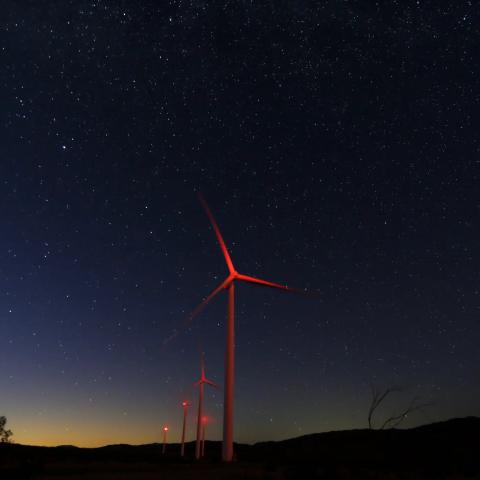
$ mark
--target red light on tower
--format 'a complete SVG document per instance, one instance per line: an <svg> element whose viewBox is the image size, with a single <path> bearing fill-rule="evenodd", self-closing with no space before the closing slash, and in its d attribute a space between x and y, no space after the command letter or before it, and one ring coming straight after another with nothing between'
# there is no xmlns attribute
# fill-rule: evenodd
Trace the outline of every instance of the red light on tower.
<svg viewBox="0 0 480 480"><path fill-rule="evenodd" d="M201 456L203 457L205 454L205 437L206 427L208 423L209 419L207 416L203 416L201 420L202 422L201 444Z"/></svg>

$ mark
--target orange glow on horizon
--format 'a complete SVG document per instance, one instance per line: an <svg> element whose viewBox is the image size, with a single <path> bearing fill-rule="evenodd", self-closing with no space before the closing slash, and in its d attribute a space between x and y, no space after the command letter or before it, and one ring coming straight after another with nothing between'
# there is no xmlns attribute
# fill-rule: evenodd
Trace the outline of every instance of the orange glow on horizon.
<svg viewBox="0 0 480 480"><path fill-rule="evenodd" d="M87 415L77 413L73 413L44 416L34 415L18 415L12 414L8 416L8 426L13 432L12 442L19 444L50 447L62 445L70 445L85 448L95 448L107 445L120 444L140 445L160 442L165 428L170 436L169 426L161 426L161 435L158 431L158 427L151 420L137 416L112 415L109 419L105 414L99 415ZM172 441L176 442L180 441L180 435L173 432Z"/></svg>

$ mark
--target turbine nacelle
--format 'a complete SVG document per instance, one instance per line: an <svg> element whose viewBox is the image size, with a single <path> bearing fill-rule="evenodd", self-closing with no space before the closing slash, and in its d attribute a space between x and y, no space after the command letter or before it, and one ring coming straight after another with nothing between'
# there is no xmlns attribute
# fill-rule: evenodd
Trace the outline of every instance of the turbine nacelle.
<svg viewBox="0 0 480 480"><path fill-rule="evenodd" d="M204 355L202 352L201 357L201 376L199 380L193 385L196 387L205 384L207 384L216 388L220 388L217 384L212 381L208 380L206 377L205 370L205 366Z"/></svg>

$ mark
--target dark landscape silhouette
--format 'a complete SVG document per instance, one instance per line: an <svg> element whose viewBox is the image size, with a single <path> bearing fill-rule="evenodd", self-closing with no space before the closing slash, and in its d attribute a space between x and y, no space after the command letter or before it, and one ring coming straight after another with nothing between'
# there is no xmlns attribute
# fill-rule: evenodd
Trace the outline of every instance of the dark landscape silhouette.
<svg viewBox="0 0 480 480"><path fill-rule="evenodd" d="M331 479L455 479L480 478L480 457L478 453L478 436L480 432L480 417L466 417L426 425L409 429L372 430L368 429L340 431L312 434L280 441L262 442L253 445L235 444L236 461L230 465L221 462L221 441L206 441L205 458L199 462L195 462L195 442L191 441L185 444L185 458L180 457L180 444L168 444L163 456L161 443L135 446L122 444L93 448L78 448L73 446L41 447L7 444L0 445L0 479L71 479L75 478L96 479L210 478L215 479L289 479L300 478Z"/></svg>

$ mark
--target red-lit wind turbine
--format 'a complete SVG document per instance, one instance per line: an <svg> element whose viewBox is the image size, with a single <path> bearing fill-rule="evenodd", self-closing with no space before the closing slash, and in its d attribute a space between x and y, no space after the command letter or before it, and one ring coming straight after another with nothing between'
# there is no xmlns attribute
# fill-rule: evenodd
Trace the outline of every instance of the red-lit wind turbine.
<svg viewBox="0 0 480 480"><path fill-rule="evenodd" d="M164 426L163 429L163 440L162 453L164 456L166 449L167 437L167 433L169 429L167 426Z"/></svg>
<svg viewBox="0 0 480 480"><path fill-rule="evenodd" d="M187 400L182 402L183 412L183 426L182 430L181 449L181 454L182 458L184 456L185 448L185 441L186 427L188 411L190 404Z"/></svg>
<svg viewBox="0 0 480 480"><path fill-rule="evenodd" d="M204 299L202 303L194 310L190 316L190 320L200 313L207 304L220 292L225 289L228 293L227 325L225 367L224 404L223 439L222 452L222 459L227 462L233 461L233 412L234 378L234 296L235 281L242 281L291 292L306 293L302 291L293 289L287 286L238 273L234 266L227 248L218 226L206 202L200 194L199 196L200 201L206 212L215 233L228 268L229 273L226 279Z"/></svg>
<svg viewBox="0 0 480 480"><path fill-rule="evenodd" d="M197 432L196 441L195 456L198 460L201 456L202 425L203 411L204 389L205 384L218 388L218 386L213 382L207 379L205 375L205 367L204 356L202 352L201 359L201 375L200 380L194 384L199 387L198 413L197 420Z"/></svg>

